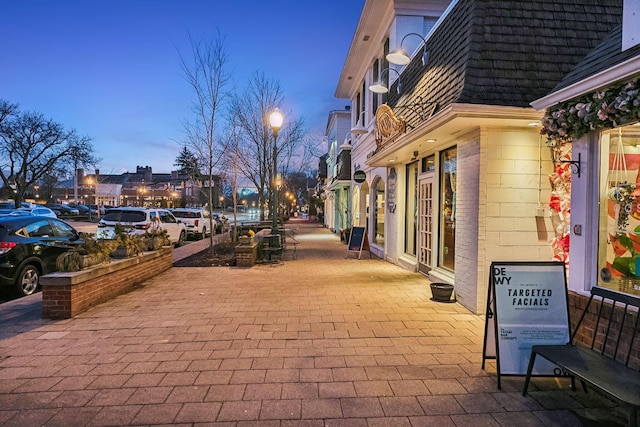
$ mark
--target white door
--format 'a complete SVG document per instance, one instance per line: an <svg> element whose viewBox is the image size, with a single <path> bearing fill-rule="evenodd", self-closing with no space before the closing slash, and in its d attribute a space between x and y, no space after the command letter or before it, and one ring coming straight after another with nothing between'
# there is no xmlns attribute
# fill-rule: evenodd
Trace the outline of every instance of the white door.
<svg viewBox="0 0 640 427"><path fill-rule="evenodd" d="M434 174L431 174L419 180L419 194L418 201L419 205L418 216L418 271L426 275L433 267L432 260L433 262L433 208L434 204L433 189L433 178Z"/></svg>

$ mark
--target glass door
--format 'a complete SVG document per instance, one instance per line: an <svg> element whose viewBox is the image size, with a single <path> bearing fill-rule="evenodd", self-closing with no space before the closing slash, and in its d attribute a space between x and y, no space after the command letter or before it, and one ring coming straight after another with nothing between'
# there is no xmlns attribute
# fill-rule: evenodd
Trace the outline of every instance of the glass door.
<svg viewBox="0 0 640 427"><path fill-rule="evenodd" d="M420 179L419 185L418 236L418 271L422 273L427 274L433 267L432 261L433 259L433 205L434 201L433 194L433 174L430 174L425 178Z"/></svg>

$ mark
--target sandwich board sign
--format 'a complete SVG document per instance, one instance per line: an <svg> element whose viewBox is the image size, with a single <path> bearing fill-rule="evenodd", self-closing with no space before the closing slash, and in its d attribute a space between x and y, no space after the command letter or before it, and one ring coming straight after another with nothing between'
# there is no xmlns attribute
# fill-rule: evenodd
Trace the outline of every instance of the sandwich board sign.
<svg viewBox="0 0 640 427"><path fill-rule="evenodd" d="M368 250L371 258L371 254L368 239L366 231L366 227L352 227L350 233L348 243L348 252L358 252L358 259L360 259L363 250Z"/></svg>
<svg viewBox="0 0 640 427"><path fill-rule="evenodd" d="M526 375L532 346L543 344L567 344L570 339L570 327L568 309L568 297L566 284L565 265L561 262L492 262L489 280L482 368L484 369L486 359L496 359L498 382L498 388L501 389L500 375ZM536 359L533 375L541 376L561 376L565 374L555 365L541 357Z"/></svg>

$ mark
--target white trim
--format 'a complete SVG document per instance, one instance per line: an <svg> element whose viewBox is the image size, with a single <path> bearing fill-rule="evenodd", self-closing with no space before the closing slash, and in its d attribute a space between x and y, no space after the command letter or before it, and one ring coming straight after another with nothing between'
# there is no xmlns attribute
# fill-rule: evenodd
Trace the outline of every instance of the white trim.
<svg viewBox="0 0 640 427"><path fill-rule="evenodd" d="M568 86L530 103L531 106L537 110L542 110L562 102L595 90L612 83L629 77L639 73L640 67L640 55L626 61L611 67L606 70L586 78L572 85Z"/></svg>

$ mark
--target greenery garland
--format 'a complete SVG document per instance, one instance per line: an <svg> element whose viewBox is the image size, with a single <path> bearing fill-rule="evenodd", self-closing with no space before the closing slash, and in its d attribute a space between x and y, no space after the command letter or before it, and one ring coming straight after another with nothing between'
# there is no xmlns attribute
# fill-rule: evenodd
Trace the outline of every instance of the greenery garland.
<svg viewBox="0 0 640 427"><path fill-rule="evenodd" d="M558 104L548 109L542 120L541 134L546 135L548 141L559 141L563 143L578 139L588 132L611 129L639 121L640 117L640 78L631 81L612 85L603 90L595 91Z"/></svg>

